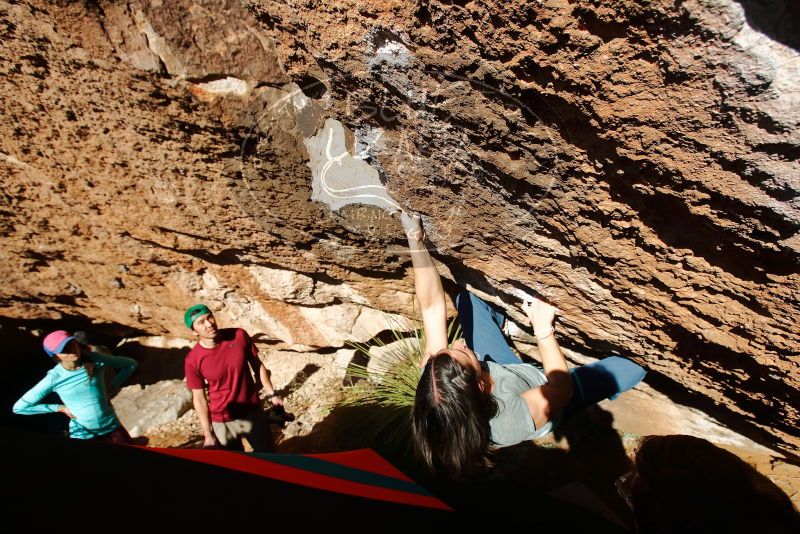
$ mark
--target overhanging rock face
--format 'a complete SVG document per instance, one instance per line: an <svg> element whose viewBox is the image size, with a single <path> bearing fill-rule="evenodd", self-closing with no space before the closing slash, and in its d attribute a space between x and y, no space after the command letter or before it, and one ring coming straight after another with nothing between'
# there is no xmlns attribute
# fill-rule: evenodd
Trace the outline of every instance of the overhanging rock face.
<svg viewBox="0 0 800 534"><path fill-rule="evenodd" d="M389 213L399 208L420 211L443 272L508 310L520 323L519 296L536 290L550 297L563 312L558 328L577 351L628 356L708 402L785 451L797 447L800 284L800 61L796 3L717 0L674 2L609 1L346 3L211 0L163 2L134 0L64 8L58 23L45 5L4 7L4 18L15 25L3 38L18 58L39 56L45 61L3 59L3 96L10 102L3 130L4 190L12 205L3 246L14 255L3 296L6 314L23 318L76 312L158 333L176 329L174 314L198 295L218 295L218 305L290 344L316 346L339 335L309 331L313 306L356 305L409 314L411 286L398 223ZM260 282L264 269L297 271L303 286L272 291L278 282ZM127 118L105 136L122 134L112 148L97 137L98 123ZM89 216L43 217L41 206L55 210L60 202ZM65 100L85 111L71 117L64 112ZM80 262L100 264L89 273Z"/></svg>

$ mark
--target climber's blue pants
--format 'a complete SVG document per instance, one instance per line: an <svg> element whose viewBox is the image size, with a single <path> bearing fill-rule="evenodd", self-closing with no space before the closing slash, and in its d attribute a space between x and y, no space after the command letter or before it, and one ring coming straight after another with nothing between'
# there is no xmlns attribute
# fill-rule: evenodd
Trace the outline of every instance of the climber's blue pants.
<svg viewBox="0 0 800 534"><path fill-rule="evenodd" d="M510 349L501 330L505 319L504 313L491 307L481 299L468 291L463 291L456 296L456 303L458 314L466 344L471 350L475 352L481 361L487 359L499 364L517 364L522 362Z"/></svg>
<svg viewBox="0 0 800 534"><path fill-rule="evenodd" d="M583 408L587 407L607 398L616 398L619 394L636 386L644 377L646 373L644 368L624 358L617 356L611 356L596 362L570 369L573 380L573 396L564 411L562 419ZM510 349L501 329L505 320L505 315L468 291L463 291L456 297L456 304L463 333L467 346L476 353L480 360L487 359L499 364L514 364L523 363Z"/></svg>

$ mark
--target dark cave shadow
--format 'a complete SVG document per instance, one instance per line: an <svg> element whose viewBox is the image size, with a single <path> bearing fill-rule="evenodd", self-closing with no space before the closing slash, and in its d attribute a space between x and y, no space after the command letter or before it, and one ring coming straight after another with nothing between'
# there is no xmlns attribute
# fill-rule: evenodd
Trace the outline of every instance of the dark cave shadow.
<svg viewBox="0 0 800 534"><path fill-rule="evenodd" d="M617 492L615 482L618 477L630 470L633 466L619 432L613 428L613 415L598 406L592 406L573 414L569 419L555 428L551 440L567 442L567 451L557 446L549 439L525 442L498 450L496 454L496 465L493 478L515 488L523 488L529 492L534 491L547 492L563 487L568 484L578 482L586 486L625 524L632 525L632 513Z"/></svg>
<svg viewBox="0 0 800 534"><path fill-rule="evenodd" d="M410 446L410 422L408 410L399 410L377 405L361 405L359 406L335 406L325 418L314 426L311 432L303 436L291 437L278 445L278 452L333 452L363 448L371 448L380 454L406 473L415 472L415 464Z"/></svg>
<svg viewBox="0 0 800 534"><path fill-rule="evenodd" d="M265 519L271 528L289 531L296 528L301 517L304 526L330 528L332 521L352 517L361 524L373 525L380 521L391 521L391 525L450 524L455 518L449 512L355 496L284 481L279 477L261 476L242 471L174 457L147 449L44 435L0 426L0 447L3 453L0 463L4 479L0 492L6 518L13 524L29 524L62 530L75 513L74 499L56 498L46 503L32 496L40 496L43 490L53 495L91 495L92 519L100 524L120 523L120 502L140 502L141 510L124 518L126 526L144 529L155 521L170 530L211 528L230 529L232 512L238 527L263 529ZM176 490L176 481L187 488L202 488L204 507L195 514L198 503L197 492ZM75 466L79 466L80 476L73 476Z"/></svg>
<svg viewBox="0 0 800 534"><path fill-rule="evenodd" d="M795 0L734 0L743 7L747 22L754 29L795 50L800 50L800 3Z"/></svg>
<svg viewBox="0 0 800 534"><path fill-rule="evenodd" d="M319 453L371 448L399 469L453 507L457 511L466 512L483 508L488 503L519 506L520 510L537 508L537 500L553 500L546 493L573 482L580 482L590 489L624 523L630 524L632 516L626 505L616 492L614 481L633 467L619 433L612 428L613 416L595 405L575 414L553 434L556 439L566 439L570 450L565 450L547 442L527 442L498 450L494 456L495 465L488 475L464 484L453 484L430 478L415 460L410 439L410 408L400 410L374 405L337 407L307 435L287 439L278 445L277 452L298 453ZM598 521L598 525L611 531L625 531L591 513L580 517L581 521Z"/></svg>
<svg viewBox="0 0 800 534"><path fill-rule="evenodd" d="M134 343L127 343L120 347L112 349L113 354L130 357L138 361L138 365L135 371L122 386L137 384L143 387L165 380L183 380L185 376L184 367L184 359L190 348L168 348L150 347Z"/></svg>

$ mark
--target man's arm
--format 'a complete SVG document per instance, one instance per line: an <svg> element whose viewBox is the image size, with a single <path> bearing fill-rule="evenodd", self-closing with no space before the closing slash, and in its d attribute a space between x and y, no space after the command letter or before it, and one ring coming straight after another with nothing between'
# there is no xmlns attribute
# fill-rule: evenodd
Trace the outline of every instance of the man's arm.
<svg viewBox="0 0 800 534"><path fill-rule="evenodd" d="M204 389L192 389L192 399L194 408L201 425L204 437L203 447L212 447L217 445L218 443L211 426L210 412Z"/></svg>
<svg viewBox="0 0 800 534"><path fill-rule="evenodd" d="M258 366L258 373L262 387L267 392L269 400L274 406L283 406L283 400L277 395L273 386L269 378L269 372L262 362L259 361Z"/></svg>
<svg viewBox="0 0 800 534"><path fill-rule="evenodd" d="M204 388L204 379L193 362L190 355L186 358L184 363L185 369L186 383L192 394L192 400L195 411L200 422L204 437L204 447L212 447L218 444L212 428L210 416L210 411Z"/></svg>
<svg viewBox="0 0 800 534"><path fill-rule="evenodd" d="M277 395L269 377L269 372L261 360L258 355L259 351L252 339L246 331L242 330L246 343L247 358L255 376L262 389L266 390L270 403L274 406L283 406L283 400Z"/></svg>

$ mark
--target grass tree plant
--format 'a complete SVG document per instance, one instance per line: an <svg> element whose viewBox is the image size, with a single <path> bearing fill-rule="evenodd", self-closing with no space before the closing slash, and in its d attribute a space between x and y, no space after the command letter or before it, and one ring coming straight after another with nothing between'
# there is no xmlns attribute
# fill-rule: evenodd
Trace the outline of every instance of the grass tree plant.
<svg viewBox="0 0 800 534"><path fill-rule="evenodd" d="M387 318L388 330L392 333L387 342L378 337L366 343L349 343L368 360L368 364L351 364L348 368L349 385L344 388L343 393L337 404L341 408L349 409L354 416L349 418L347 431L356 434L373 448L388 458L403 463L411 457L411 418L417 386L421 375L420 365L425 344L423 330L419 321L415 320L413 332L409 332L393 319ZM461 336L461 327L454 317L448 324L448 340L450 344Z"/></svg>

